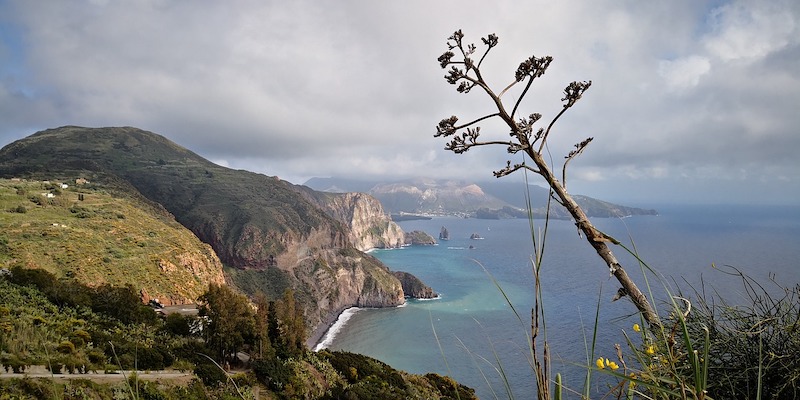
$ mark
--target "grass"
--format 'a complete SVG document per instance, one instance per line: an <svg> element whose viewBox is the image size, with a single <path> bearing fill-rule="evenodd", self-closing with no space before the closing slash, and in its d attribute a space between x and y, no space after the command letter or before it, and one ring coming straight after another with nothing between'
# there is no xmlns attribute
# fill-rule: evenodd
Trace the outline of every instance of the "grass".
<svg viewBox="0 0 800 400"><path fill-rule="evenodd" d="M202 243L190 232L172 220L163 218L148 207L132 198L112 195L104 186L71 186L63 189L53 183L37 181L15 181L0 179L0 244L0 266L7 268L14 266L43 269L62 277L69 277L96 285L107 283L115 285L131 284L153 297L192 302L207 288L209 282L223 280L221 264L208 246ZM55 193L51 199L41 193Z"/></svg>

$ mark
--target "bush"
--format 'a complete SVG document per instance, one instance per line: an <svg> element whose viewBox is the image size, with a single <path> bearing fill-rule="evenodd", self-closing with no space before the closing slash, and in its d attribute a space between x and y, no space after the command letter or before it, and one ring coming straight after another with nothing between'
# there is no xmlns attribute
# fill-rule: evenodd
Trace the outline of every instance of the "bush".
<svg viewBox="0 0 800 400"><path fill-rule="evenodd" d="M68 341L63 341L57 346L56 350L60 353L65 354L71 354L75 352L75 346L72 342Z"/></svg>
<svg viewBox="0 0 800 400"><path fill-rule="evenodd" d="M272 390L277 391L282 391L289 382L291 377L291 371L280 359L274 358L256 360L253 364L253 370L258 380Z"/></svg>
<svg viewBox="0 0 800 400"><path fill-rule="evenodd" d="M87 343L91 341L91 335L84 330L80 329L75 331L74 331L70 339L71 342L78 348L83 347Z"/></svg>
<svg viewBox="0 0 800 400"><path fill-rule="evenodd" d="M178 313L168 314L165 321L164 330L175 335L185 337L190 335L190 330L189 319Z"/></svg>
<svg viewBox="0 0 800 400"><path fill-rule="evenodd" d="M24 373L24 372L28 365L25 361L20 359L17 355L13 354L4 354L2 360L2 364L6 372L20 373Z"/></svg>
<svg viewBox="0 0 800 400"><path fill-rule="evenodd" d="M218 385L227 381L227 374L214 364L212 363L203 363L196 366L194 370L195 375L207 386L212 387L220 386Z"/></svg>
<svg viewBox="0 0 800 400"><path fill-rule="evenodd" d="M0 379L0 391L3 399L49 399L58 398L54 392L53 384L49 380L24 378L22 379L13 378L15 379Z"/></svg>
<svg viewBox="0 0 800 400"><path fill-rule="evenodd" d="M89 350L86 355L89 362L94 365L99 366L103 366L107 362L107 358L105 354L102 350L97 348L92 348L94 349Z"/></svg>

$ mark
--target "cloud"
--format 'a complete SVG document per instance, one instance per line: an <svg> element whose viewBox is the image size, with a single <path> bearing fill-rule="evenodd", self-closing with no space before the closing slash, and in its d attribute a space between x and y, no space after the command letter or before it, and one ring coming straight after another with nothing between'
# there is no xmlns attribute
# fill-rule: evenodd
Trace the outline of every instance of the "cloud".
<svg viewBox="0 0 800 400"><path fill-rule="evenodd" d="M688 57L671 61L665 60L659 61L658 73L666 82L668 89L682 90L692 88L698 85L700 78L711 70L711 65L708 59L700 56L690 56Z"/></svg>
<svg viewBox="0 0 800 400"><path fill-rule="evenodd" d="M368 2L345 0L329 4L302 0L291 2L238 0L222 3L204 0L189 2L142 1L133 3L100 1L40 2L13 0L0 3L0 146L39 130L67 124L94 126L134 126L157 132L213 161L301 182L312 176L378 176L387 174L485 180L510 158L503 148L480 148L458 157L443 150L444 140L432 138L436 122L455 113L464 121L489 113L493 104L478 91L460 96L444 80L436 59L445 49L445 39L461 27L470 42L480 43L480 37L495 32L501 39L484 64L486 80L496 89L511 83L516 65L529 56L551 55L556 58L545 76L535 83L519 110L525 115L540 112L547 121L561 110L562 89L573 80L593 80L592 88L555 126L549 148L556 163L576 143L592 135L595 139L585 153L571 163L570 184L600 190L591 183L601 182L613 193L648 180L674 186L674 192L681 193L679 177L702 170L728 177L728 171L744 168L750 172L736 180L767 179L776 195L791 201L800 197L800 162L793 152L800 145L798 105L800 91L799 7L791 1L762 3L731 1L710 8L706 3L525 2L498 1L490 7L475 0ZM486 120L482 131L487 138L507 139L507 127ZM504 97L510 101L521 92L517 86Z"/></svg>
<svg viewBox="0 0 800 400"><path fill-rule="evenodd" d="M773 2L755 3L747 2L726 4L712 11L709 17L709 24L712 31L704 42L710 53L725 61L752 61L761 59L792 44L797 44L798 36L797 14L787 13L787 2Z"/></svg>

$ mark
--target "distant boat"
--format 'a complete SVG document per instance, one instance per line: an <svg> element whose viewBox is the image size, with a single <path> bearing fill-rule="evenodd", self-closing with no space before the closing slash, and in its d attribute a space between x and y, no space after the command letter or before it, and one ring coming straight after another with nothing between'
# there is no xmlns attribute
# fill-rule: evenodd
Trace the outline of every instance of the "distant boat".
<svg viewBox="0 0 800 400"><path fill-rule="evenodd" d="M471 233L470 239L476 240L480 240L484 238L477 233L473 233L472 235Z"/></svg>
<svg viewBox="0 0 800 400"><path fill-rule="evenodd" d="M449 231L443 226L442 225L439 235L439 240L449 240Z"/></svg>

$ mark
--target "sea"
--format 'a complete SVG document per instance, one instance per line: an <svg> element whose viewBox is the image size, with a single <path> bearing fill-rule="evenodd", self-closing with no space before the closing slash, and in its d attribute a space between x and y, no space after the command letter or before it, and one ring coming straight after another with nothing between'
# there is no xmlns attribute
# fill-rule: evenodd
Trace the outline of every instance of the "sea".
<svg viewBox="0 0 800 400"><path fill-rule="evenodd" d="M346 310L317 347L366 354L401 370L417 374L434 373L447 375L472 388L481 399L535 397L536 387L529 345L531 310L534 305L534 278L531 259L534 253L534 239L545 246L540 274L544 323L537 339L541 350L545 338L551 354L551 374L561 373L565 387L580 393L586 378L586 366L599 356L616 360L614 343L626 348L623 331L630 334L634 323L641 323L634 306L626 299L611 301L620 285L571 221L558 220L530 222L524 219L488 220L436 216L432 219L400 222L404 231L422 230L435 238L444 226L451 238L434 246L416 246L371 252L391 269L413 273L441 295L433 300L411 300L398 308ZM619 240L645 264L619 246L611 247L619 261L664 316L669 295L683 294L691 301L694 291L723 296L733 304L748 304L741 278L731 273L738 270L756 280L769 292L780 295L782 288L800 284L800 206L684 206L668 205L656 207L660 215L591 219L598 228ZM607 393L607 379L592 379L592 393ZM597 343L593 354L590 349L597 315ZM474 233L483 239L470 239Z"/></svg>

